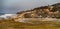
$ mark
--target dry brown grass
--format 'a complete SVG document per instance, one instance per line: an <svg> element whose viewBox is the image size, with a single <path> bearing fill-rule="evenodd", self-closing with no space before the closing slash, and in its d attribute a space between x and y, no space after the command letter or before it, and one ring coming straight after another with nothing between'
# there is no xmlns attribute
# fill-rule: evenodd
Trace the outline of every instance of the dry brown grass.
<svg viewBox="0 0 60 29"><path fill-rule="evenodd" d="M0 20L0 29L60 29L60 22L48 21L30 21L34 24L29 23L17 22L16 22L12 20Z"/></svg>

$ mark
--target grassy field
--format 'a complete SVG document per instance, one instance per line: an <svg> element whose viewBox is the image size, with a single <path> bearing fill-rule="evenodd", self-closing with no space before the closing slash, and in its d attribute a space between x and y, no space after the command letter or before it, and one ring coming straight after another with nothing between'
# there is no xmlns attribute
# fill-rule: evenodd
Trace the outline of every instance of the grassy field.
<svg viewBox="0 0 60 29"><path fill-rule="evenodd" d="M33 24L29 23L17 22L16 22L12 20L0 20L0 29L60 29L60 22L48 21L32 21Z"/></svg>

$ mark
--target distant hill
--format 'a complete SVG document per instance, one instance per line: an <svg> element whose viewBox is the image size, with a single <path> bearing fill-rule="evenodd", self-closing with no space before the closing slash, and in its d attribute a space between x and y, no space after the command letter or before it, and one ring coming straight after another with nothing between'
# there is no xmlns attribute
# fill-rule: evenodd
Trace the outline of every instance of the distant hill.
<svg viewBox="0 0 60 29"><path fill-rule="evenodd" d="M22 12L17 12L18 16L18 17L29 18L44 18L49 17L56 18L60 18L60 3L55 4L46 6L44 6L38 7L31 10L21 11Z"/></svg>

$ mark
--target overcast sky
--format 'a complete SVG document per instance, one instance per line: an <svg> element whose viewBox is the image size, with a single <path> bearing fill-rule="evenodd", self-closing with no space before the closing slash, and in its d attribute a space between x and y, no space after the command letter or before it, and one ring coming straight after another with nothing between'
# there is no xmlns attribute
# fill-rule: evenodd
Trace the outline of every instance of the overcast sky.
<svg viewBox="0 0 60 29"><path fill-rule="evenodd" d="M60 3L60 0L3 0L3 8L4 6L3 12L8 13L16 13L18 11L26 10L36 8L34 7L46 6L44 5L49 5L57 3ZM14 7L17 9L10 9L10 8ZM8 9L6 9L7 7Z"/></svg>

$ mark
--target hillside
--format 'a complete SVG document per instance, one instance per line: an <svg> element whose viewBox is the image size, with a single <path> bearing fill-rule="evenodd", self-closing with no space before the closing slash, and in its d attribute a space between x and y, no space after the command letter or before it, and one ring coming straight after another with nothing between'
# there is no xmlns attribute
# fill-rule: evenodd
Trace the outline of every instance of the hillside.
<svg viewBox="0 0 60 29"><path fill-rule="evenodd" d="M17 16L19 17L26 18L47 18L45 17L52 18L60 18L60 3L55 4L46 6L44 6L38 7L31 10L21 11L22 12L17 12Z"/></svg>

